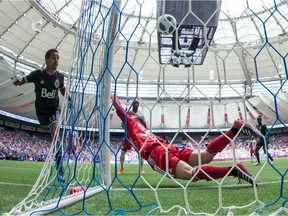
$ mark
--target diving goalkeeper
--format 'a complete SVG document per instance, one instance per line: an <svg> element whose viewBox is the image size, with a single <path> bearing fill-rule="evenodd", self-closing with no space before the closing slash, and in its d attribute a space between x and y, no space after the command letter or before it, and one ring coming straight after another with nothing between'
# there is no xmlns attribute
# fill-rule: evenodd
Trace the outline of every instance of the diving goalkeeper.
<svg viewBox="0 0 288 216"><path fill-rule="evenodd" d="M121 104L120 100L116 97L112 96L111 99L117 114L124 124L126 128L127 135L131 141L139 151L142 158L146 160L153 170L170 177L187 180L191 179L195 182L199 180L209 180L223 178L228 174L228 176L237 177L253 185L252 175L248 171L242 163L237 163L236 166L209 166L211 165L199 166L200 165L210 163L218 152L220 152L226 147L239 131L240 129L244 131L250 131L250 127L240 120L235 120L232 128L223 134L210 141L205 150L204 150L199 153L187 148L179 149L175 146L171 144L168 144L160 137L151 133L145 128L141 119L136 116L131 116L127 115ZM200 162L199 159L200 154L201 156Z"/></svg>

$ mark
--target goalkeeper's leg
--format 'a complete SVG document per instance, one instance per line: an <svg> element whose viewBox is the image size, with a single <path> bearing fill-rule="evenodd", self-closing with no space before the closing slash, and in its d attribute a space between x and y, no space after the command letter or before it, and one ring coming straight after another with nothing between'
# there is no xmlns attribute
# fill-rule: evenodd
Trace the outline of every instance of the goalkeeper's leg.
<svg viewBox="0 0 288 216"><path fill-rule="evenodd" d="M208 165L194 168L185 162L181 160L176 164L175 178L183 179L186 180L190 180L192 177L192 181L195 182L201 180L205 180L209 181L215 179L219 179L225 177L226 175L239 178L239 180L243 180L253 185L253 180L252 176L243 164L239 162L234 166L222 166L224 167L216 166L210 166Z"/></svg>
<svg viewBox="0 0 288 216"><path fill-rule="evenodd" d="M238 133L239 129L234 127L233 127L224 134L226 135L221 135L210 141L206 148L202 153L201 151L201 164L206 164L211 162L217 153L222 151L230 142L235 136ZM198 152L192 152L189 158L188 162L192 167L200 165L199 164L199 158L198 160L199 155ZM182 158L185 162L187 160L183 158Z"/></svg>
<svg viewBox="0 0 288 216"><path fill-rule="evenodd" d="M223 178L229 171L232 167L224 166L226 167L207 166L203 166L195 168L191 166L184 161L180 160L176 165L175 174L175 178L183 179L185 180L189 180L193 177L192 181L195 182L199 180L207 180Z"/></svg>

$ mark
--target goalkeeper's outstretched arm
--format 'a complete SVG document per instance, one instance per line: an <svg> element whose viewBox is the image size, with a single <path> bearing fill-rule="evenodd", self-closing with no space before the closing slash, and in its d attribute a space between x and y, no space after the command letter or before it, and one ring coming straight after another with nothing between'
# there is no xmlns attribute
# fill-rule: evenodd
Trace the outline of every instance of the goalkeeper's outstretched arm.
<svg viewBox="0 0 288 216"><path fill-rule="evenodd" d="M111 98L111 100L116 110L117 115L118 115L122 122L124 122L125 116L130 117L128 116L127 116L125 111L121 104L121 103L117 96L112 95Z"/></svg>

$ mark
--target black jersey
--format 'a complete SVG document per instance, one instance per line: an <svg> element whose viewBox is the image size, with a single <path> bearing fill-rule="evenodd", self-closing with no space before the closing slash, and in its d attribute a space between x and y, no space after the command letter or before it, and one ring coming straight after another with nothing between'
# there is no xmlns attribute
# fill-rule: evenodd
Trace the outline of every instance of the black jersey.
<svg viewBox="0 0 288 216"><path fill-rule="evenodd" d="M47 70L35 70L25 77L24 78L26 82L30 83L34 83L35 87L36 100L35 103L36 112L43 114L48 113L52 113L59 109L59 98L58 89L64 87L64 74L58 71L56 71L53 75L49 75L46 71Z"/></svg>
<svg viewBox="0 0 288 216"><path fill-rule="evenodd" d="M267 126L264 124L257 124L256 126L257 128L264 137L266 136L267 130ZM261 135L259 138L260 141L264 141L263 137Z"/></svg>
<svg viewBox="0 0 288 216"><path fill-rule="evenodd" d="M258 124L256 125L258 130L260 131L263 136L265 136L267 132L267 126L263 124Z"/></svg>

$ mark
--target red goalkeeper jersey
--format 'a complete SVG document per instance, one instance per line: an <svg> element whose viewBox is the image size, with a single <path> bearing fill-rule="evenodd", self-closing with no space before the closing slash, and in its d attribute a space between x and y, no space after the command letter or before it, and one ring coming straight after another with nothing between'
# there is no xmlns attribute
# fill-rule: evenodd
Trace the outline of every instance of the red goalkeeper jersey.
<svg viewBox="0 0 288 216"><path fill-rule="evenodd" d="M188 163L190 155L193 150L186 148L180 150L175 146L167 143L160 137L151 133L140 123L133 120L132 117L127 114L121 105L120 101L116 97L115 101L117 102L114 105L117 114L124 123L127 118L126 127L127 125L127 135L131 141L140 152L141 157L146 160L152 168L154 170L162 174L169 172L169 173L172 178L175 174L178 161L182 160L187 163ZM167 163L168 165L168 171L167 169Z"/></svg>
<svg viewBox="0 0 288 216"><path fill-rule="evenodd" d="M117 114L122 121L125 122L125 117L127 120L127 135L131 141L140 152L141 149L141 157L146 160L147 160L150 152L153 147L161 145L162 142L162 146L168 146L162 138L156 135L150 133L141 123L137 122L134 121L129 114L126 114L126 112L119 102L114 105Z"/></svg>
<svg viewBox="0 0 288 216"><path fill-rule="evenodd" d="M126 152L132 149L130 148L132 147L130 143L127 139L125 139L122 145L121 150L125 152ZM144 115L139 111L135 113L133 111L129 111L127 115L132 116L137 116L143 119L144 119Z"/></svg>

